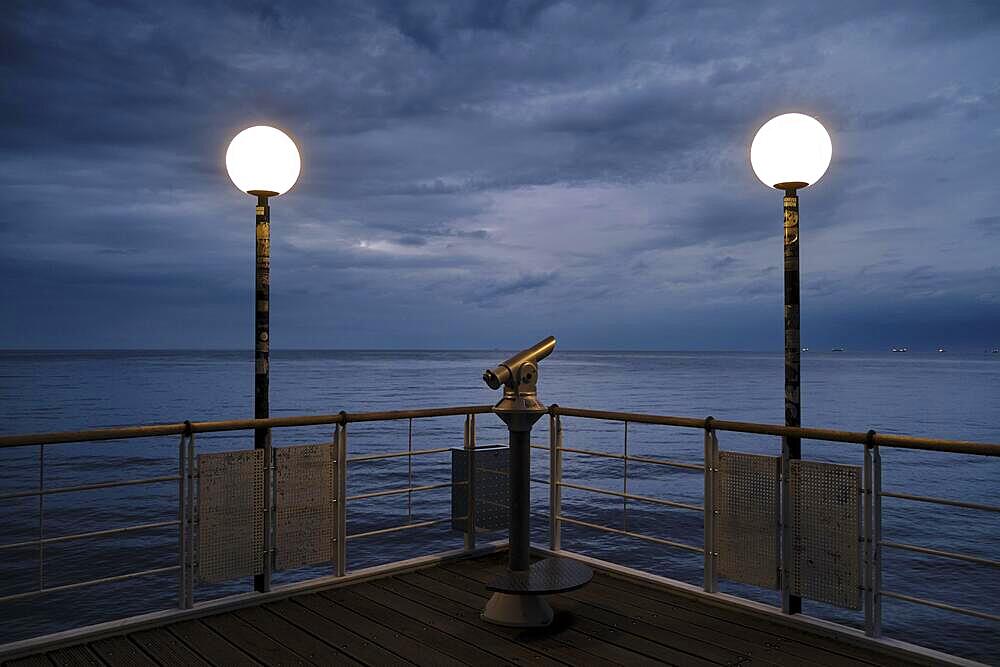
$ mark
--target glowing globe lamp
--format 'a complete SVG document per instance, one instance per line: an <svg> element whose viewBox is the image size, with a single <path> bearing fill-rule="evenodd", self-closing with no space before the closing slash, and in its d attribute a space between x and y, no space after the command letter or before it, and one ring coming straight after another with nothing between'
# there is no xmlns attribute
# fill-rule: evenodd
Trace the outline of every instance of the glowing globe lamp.
<svg viewBox="0 0 1000 667"><path fill-rule="evenodd" d="M795 190L816 183L825 173L831 161L832 147L830 136L821 123L811 116L798 113L788 113L772 118L757 131L750 148L751 165L758 178L767 186L785 190Z"/></svg>
<svg viewBox="0 0 1000 667"><path fill-rule="evenodd" d="M231 141L226 154L226 164L229 175L236 187L249 194L261 196L276 196L288 191L295 183L299 175L301 166L299 153L293 141L283 131L267 126L255 126L243 130Z"/></svg>

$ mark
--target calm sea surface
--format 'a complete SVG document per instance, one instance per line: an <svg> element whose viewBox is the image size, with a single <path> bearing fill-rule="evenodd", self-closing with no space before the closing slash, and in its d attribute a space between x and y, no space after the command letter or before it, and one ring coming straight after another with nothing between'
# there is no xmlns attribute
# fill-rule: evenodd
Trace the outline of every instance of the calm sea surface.
<svg viewBox="0 0 1000 667"><path fill-rule="evenodd" d="M251 415L252 361L249 352L0 352L0 432L5 434L148 423L240 418ZM1000 355L807 353L803 355L803 422L813 426L1000 442ZM540 398L565 406L781 423L783 362L780 354L567 352L557 350L541 367ZM273 416L493 403L497 395L482 384L481 370L506 357L505 352L301 351L273 353L271 379ZM171 527L108 537L47 544L41 563L37 546L0 550L0 596L76 582L176 564L177 528ZM177 519L177 485L170 483L47 495L41 523L39 498L6 499L0 505L1 542L9 544L26 540ZM173 606L176 602L176 573L57 593L29 601L0 603L0 642ZM176 437L104 443L55 445L44 448L44 484L51 487L176 474ZM883 561L884 589L1000 614L1000 572L989 566L886 549ZM999 505L1000 459L887 449L883 451L883 488ZM884 539L1000 559L1000 515L887 498L883 502ZM990 662L1000 661L1000 626L888 598L884 602L884 634ZM566 490L565 515L698 546L702 545L700 513L632 502L625 508L619 498ZM701 584L701 556L683 551L566 524L563 547L695 584ZM399 422L351 425L349 453L405 451L411 437L413 449L462 446L462 417ZM353 502L348 506L349 534L450 514L450 490L446 489ZM348 542L349 570L461 546L462 536L444 525ZM449 455L415 457L411 472L403 458L350 466L348 494L406 486L410 474L416 486L450 480ZM628 467L629 492L695 504L703 502L700 473L633 462ZM632 424L628 433L628 452L701 463L703 444L698 430ZM0 494L35 489L39 482L39 447L0 451ZM622 452L622 424L565 418L565 446ZM620 461L567 454L564 477L582 484L618 490L623 487ZM862 465L860 447L805 441L805 458ZM722 449L779 454L778 438L721 433ZM199 452L252 448L251 434L199 435ZM275 446L329 440L329 427L276 430ZM548 491L541 485L533 486L535 540L546 543ZM478 444L503 443L505 433L496 417L482 414L478 421ZM860 627L863 615L806 602L807 613ZM249 588L247 580L198 588L197 601ZM776 604L775 593L723 583L722 590ZM533 477L547 478L547 453L535 451ZM279 574L279 583L317 575L324 567ZM548 443L547 418L536 427L534 441Z"/></svg>

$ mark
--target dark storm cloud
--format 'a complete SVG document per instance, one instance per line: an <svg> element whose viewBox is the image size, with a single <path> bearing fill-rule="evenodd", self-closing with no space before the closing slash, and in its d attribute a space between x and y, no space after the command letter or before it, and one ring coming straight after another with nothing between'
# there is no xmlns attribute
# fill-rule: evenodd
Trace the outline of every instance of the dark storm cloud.
<svg viewBox="0 0 1000 667"><path fill-rule="evenodd" d="M222 162L227 141L247 124L272 123L289 131L302 149L303 173L294 190L272 203L274 338L277 347L508 345L504 319L530 310L532 326L580 348L605 344L674 349L702 345L776 348L781 294L781 196L758 185L747 164L746 148L756 128L774 113L795 110L819 116L834 136L835 161L821 183L802 192L803 332L841 342L883 304L894 304L896 322L920 322L937 345L934 316L947 298L952 321L1000 324L997 239L1000 79L992 65L1000 36L997 3L798 3L791 31L787 6L778 3L505 1L453 2L67 2L7 2L0 28L0 241L5 329L0 344L24 346L246 346L252 254L251 202L230 185ZM883 345L876 326L864 344Z"/></svg>
<svg viewBox="0 0 1000 667"><path fill-rule="evenodd" d="M972 222L973 226L979 229L987 235L1000 235L1000 216L989 216L985 217L979 218Z"/></svg>
<svg viewBox="0 0 1000 667"><path fill-rule="evenodd" d="M527 293L537 290L554 282L557 278L557 273L551 272L549 273L523 275L511 280L503 281L497 284L489 285L480 290L472 297L471 301L483 305L491 306L497 304L503 297L523 296Z"/></svg>

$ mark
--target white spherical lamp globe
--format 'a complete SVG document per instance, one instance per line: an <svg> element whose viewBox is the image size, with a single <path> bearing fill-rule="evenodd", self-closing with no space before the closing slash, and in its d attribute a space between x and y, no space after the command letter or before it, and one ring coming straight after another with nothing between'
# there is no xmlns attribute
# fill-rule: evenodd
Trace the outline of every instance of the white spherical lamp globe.
<svg viewBox="0 0 1000 667"><path fill-rule="evenodd" d="M767 186L782 189L802 188L815 183L824 175L830 163L832 155L832 145L830 137L823 125L813 117L798 113L788 113L772 118L757 131L750 149L751 165L758 178Z"/></svg>
<svg viewBox="0 0 1000 667"><path fill-rule="evenodd" d="M270 126L255 126L246 129L236 135L229 145L226 155L226 164L229 175L236 187L245 192L255 195L276 196L288 191L295 183L299 175L301 166L299 153L293 141L283 132Z"/></svg>

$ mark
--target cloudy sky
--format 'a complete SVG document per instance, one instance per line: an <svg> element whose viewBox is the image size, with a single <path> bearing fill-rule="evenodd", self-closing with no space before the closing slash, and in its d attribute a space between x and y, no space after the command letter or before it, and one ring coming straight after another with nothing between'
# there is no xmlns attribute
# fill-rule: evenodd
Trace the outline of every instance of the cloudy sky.
<svg viewBox="0 0 1000 667"><path fill-rule="evenodd" d="M303 172L294 190L272 202L272 340L275 348L512 347L553 333L565 348L780 350L781 346L782 196L754 179L747 148L755 130L772 115L795 110L820 118L834 139L834 158L826 177L802 193L803 344L878 349L897 344L975 350L1000 342L1000 3L841 2L795 3L458 1L451 3L109 2L6 2L0 32L0 347L249 348L252 340L253 200L234 189L224 169L228 141L245 126L268 123L285 129L301 147Z"/></svg>

